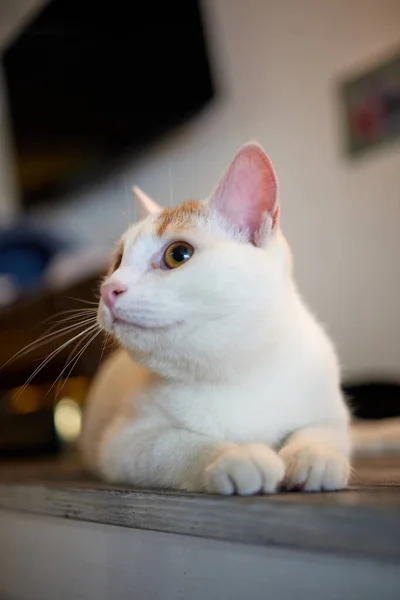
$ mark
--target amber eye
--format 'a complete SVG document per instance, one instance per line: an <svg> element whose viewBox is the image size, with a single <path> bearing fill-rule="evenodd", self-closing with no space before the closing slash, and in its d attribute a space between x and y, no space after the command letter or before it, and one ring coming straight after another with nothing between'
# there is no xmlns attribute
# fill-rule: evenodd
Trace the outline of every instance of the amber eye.
<svg viewBox="0 0 400 600"><path fill-rule="evenodd" d="M189 260L192 256L194 252L194 248L189 244L185 242L175 242L168 247L165 252L163 257L165 265L168 269L174 269L180 266Z"/></svg>

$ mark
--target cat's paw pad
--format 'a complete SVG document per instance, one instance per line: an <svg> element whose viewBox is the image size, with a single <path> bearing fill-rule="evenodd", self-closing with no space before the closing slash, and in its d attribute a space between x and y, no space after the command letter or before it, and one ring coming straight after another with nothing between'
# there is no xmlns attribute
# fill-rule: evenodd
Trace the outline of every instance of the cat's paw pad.
<svg viewBox="0 0 400 600"><path fill-rule="evenodd" d="M223 450L211 464L205 470L205 488L207 492L228 495L236 494L243 495L251 495L259 493L272 493L277 490L284 477L284 464L277 454L263 444L253 444L249 445L236 446Z"/></svg>
<svg viewBox="0 0 400 600"><path fill-rule="evenodd" d="M285 475L283 488L289 491L295 490L300 491L314 492L321 491L333 491L345 488L348 482L350 471L350 465L348 459L342 454L324 445L299 445L284 447L279 454L285 464Z"/></svg>

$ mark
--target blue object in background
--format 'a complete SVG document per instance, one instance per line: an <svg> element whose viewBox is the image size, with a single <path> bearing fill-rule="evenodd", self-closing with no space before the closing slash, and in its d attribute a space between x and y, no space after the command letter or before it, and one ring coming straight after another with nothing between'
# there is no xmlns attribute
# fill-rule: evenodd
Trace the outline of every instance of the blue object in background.
<svg viewBox="0 0 400 600"><path fill-rule="evenodd" d="M55 256L61 251L67 249L70 245L53 235L35 228L28 225L18 225L0 231L0 275L9 277L20 293L24 293L40 285L43 276L47 268Z"/></svg>

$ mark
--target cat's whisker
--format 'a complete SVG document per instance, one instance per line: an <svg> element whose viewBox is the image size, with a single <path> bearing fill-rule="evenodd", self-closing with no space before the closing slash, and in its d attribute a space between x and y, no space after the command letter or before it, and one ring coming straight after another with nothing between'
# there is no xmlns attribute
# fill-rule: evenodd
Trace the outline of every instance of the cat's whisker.
<svg viewBox="0 0 400 600"><path fill-rule="evenodd" d="M60 324L59 322L55 324L49 328L48 333L49 339L46 340L45 343L42 343L43 338L38 339L38 346L30 349L33 350L41 346L54 341L60 337L61 337L67 332L71 332L80 327L88 324L97 322L97 316L91 316L93 317L88 317L76 323L72 323L64 328L56 329ZM66 319L61 322L67 322L74 319Z"/></svg>
<svg viewBox="0 0 400 600"><path fill-rule="evenodd" d="M103 358L106 347L110 337L110 333L108 332L106 332L104 339L100 356L98 363L98 365L99 367L101 363Z"/></svg>
<svg viewBox="0 0 400 600"><path fill-rule="evenodd" d="M60 325L66 324L71 321L79 319L87 318L91 316L94 318L97 316L97 310L90 308L86 308L82 309L75 309L63 311L50 316L40 322L36 323L35 330L48 323L50 327L45 331L43 335L46 335L54 331L54 329ZM43 338L38 338L40 339L36 341L39 341Z"/></svg>
<svg viewBox="0 0 400 600"><path fill-rule="evenodd" d="M51 315L42 321L42 324L53 321L51 319L55 319L64 315L81 316L83 316L87 314L96 314L97 310L93 307L94 308L87 308L71 309L62 311L53 315ZM65 319L61 319L57 322L61 322Z"/></svg>
<svg viewBox="0 0 400 600"><path fill-rule="evenodd" d="M101 332L101 330L98 330L87 342L84 347L80 350L73 363L67 375L57 393L58 394L60 393L71 374L77 363L80 359L83 354L94 340Z"/></svg>
<svg viewBox="0 0 400 600"><path fill-rule="evenodd" d="M71 374L77 363L85 351L91 343L101 332L100 329L93 334L88 341L85 340L89 337L91 332L89 332L87 336L80 340L68 357L67 361L65 365L60 373L49 389L46 395L48 395L61 379L67 368L72 364L72 366L64 380L62 385L57 387L56 396L60 393ZM83 341L84 345L82 349L81 347L77 352L77 349Z"/></svg>
<svg viewBox="0 0 400 600"><path fill-rule="evenodd" d="M54 341L60 337L64 334L72 331L89 323L93 323L93 327L95 325L96 317L92 317L81 321L64 327L56 331L52 331L46 334L37 340L35 340L27 345L12 356L1 366L1 370L19 357L25 356L27 353L37 349L43 346L52 341Z"/></svg>
<svg viewBox="0 0 400 600"><path fill-rule="evenodd" d="M48 391L46 395L50 393L51 390L54 386L58 379L58 384L55 393L55 397L57 398L59 397L71 374L77 363L84 352L90 344L100 332L97 332L86 344L79 352L77 356L72 359L73 363L71 367L66 376L62 380L59 376L56 381L51 387ZM64 368L63 371L64 373Z"/></svg>
<svg viewBox="0 0 400 600"><path fill-rule="evenodd" d="M76 353L85 342L88 336L89 337L92 331L88 331L86 335L82 336L74 346L72 350L67 357L65 365L59 375L54 382L49 391L50 391L57 382L62 376L65 370L73 359L76 354Z"/></svg>
<svg viewBox="0 0 400 600"><path fill-rule="evenodd" d="M71 326L83 324L92 321L94 322L97 318L97 314L85 313L84 314L74 315L65 317L61 319L50 324L50 325L46 330L43 335L56 334L61 331L62 327L61 326L69 327ZM41 341L42 337L37 341Z"/></svg>
<svg viewBox="0 0 400 600"><path fill-rule="evenodd" d="M63 318L53 322L50 329L53 329L59 325L73 321L79 319L93 318L93 321L97 316L97 311L90 309L86 309L89 311L87 312L81 312L71 315L63 317Z"/></svg>
<svg viewBox="0 0 400 600"><path fill-rule="evenodd" d="M97 319L93 318L89 318L61 329L53 332L50 336L54 336L50 338L52 339L47 339L45 343L55 342L59 337L63 337L66 333L71 333L83 326L88 326L92 327L97 324ZM40 345L32 349L36 349L44 345L41 341Z"/></svg>
<svg viewBox="0 0 400 600"><path fill-rule="evenodd" d="M20 389L17 395L17 399L24 392L27 387L40 371L58 354L66 347L71 344L76 340L87 334L92 331L97 327L97 324L93 324L83 331L77 334L72 338L63 343L63 344L51 352L40 364L29 377L25 383Z"/></svg>
<svg viewBox="0 0 400 600"><path fill-rule="evenodd" d="M98 301L91 301L79 298L73 297L69 297L70 300L76 301L84 304L93 305L97 307L100 296L96 296L96 300Z"/></svg>

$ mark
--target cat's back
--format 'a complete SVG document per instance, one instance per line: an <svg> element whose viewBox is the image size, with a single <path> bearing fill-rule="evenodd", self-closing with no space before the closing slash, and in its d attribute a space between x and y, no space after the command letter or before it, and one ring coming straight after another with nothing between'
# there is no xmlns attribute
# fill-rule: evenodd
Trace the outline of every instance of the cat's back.
<svg viewBox="0 0 400 600"><path fill-rule="evenodd" d="M145 367L135 364L124 350L118 350L105 360L97 373L90 388L86 403L80 445L82 454L87 467L93 467L96 450L105 428L111 424L113 420L123 414L129 415L132 398L136 392L144 387L149 377L149 372Z"/></svg>

